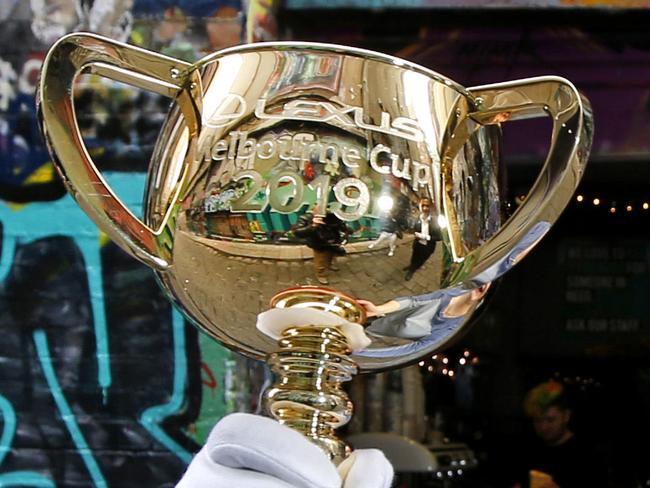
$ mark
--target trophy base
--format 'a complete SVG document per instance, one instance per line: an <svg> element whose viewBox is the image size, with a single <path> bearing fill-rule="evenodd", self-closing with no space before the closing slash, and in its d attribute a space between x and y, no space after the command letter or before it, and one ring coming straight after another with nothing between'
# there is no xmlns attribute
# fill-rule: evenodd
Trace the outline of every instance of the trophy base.
<svg viewBox="0 0 650 488"><path fill-rule="evenodd" d="M265 392L264 400L266 408L270 415L280 422L300 432L322 449L336 465L348 456L350 452L349 446L335 436L335 429L349 422L353 408L347 393L342 389L342 383L350 380L357 371L357 366L348 356L351 351L348 345L346 336L334 327L308 326L292 327L284 331L283 336L279 341L280 351L269 355L268 362L276 376L276 383Z"/></svg>
<svg viewBox="0 0 650 488"><path fill-rule="evenodd" d="M283 331L278 341L279 351L268 355L268 362L277 380L264 394L265 406L270 415L280 422L300 432L322 449L334 464L338 464L350 454L351 448L336 436L335 429L344 425L351 419L353 408L352 403L342 387L343 382L351 380L358 370L357 365L349 356L352 351L347 335L336 325L308 325L292 326ZM335 290L311 287L286 290L277 295L271 305L280 308L297 304L302 308L321 308L318 304L331 303ZM337 303L345 302L339 309L347 320L350 316L366 317L363 309L353 298L338 295Z"/></svg>

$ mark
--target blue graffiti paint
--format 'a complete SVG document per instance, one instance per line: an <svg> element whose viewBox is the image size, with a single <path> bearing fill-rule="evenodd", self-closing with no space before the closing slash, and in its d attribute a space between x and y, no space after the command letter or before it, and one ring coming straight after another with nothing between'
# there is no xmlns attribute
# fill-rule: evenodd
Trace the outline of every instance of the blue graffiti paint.
<svg viewBox="0 0 650 488"><path fill-rule="evenodd" d="M0 281L4 281L9 273L14 260L16 244L16 238L12 235L6 235L6 225L3 237L2 250L0 257ZM0 203L0 217L2 217L3 208ZM4 217L2 220L4 226Z"/></svg>
<svg viewBox="0 0 650 488"><path fill-rule="evenodd" d="M0 438L0 466L2 463L6 455L9 451L15 434L16 426L16 416L12 405L4 396L0 395L0 411L2 415L4 426L2 434Z"/></svg>
<svg viewBox="0 0 650 488"><path fill-rule="evenodd" d="M108 486L94 457L76 421L76 419L66 399L60 386L52 363L46 333L42 330L36 330L34 333L34 339L39 360L49 388L57 407L79 453L83 460L96 488L107 488Z"/></svg>
<svg viewBox="0 0 650 488"><path fill-rule="evenodd" d="M74 240L84 258L87 271L96 342L98 370L98 382L104 393L105 398L112 381L110 365L110 356L104 307L103 286L99 240L99 232L96 226L78 206L70 196L67 195L57 201L41 203L37 202L14 208L0 201L0 220L3 225L2 253L0 257L0 280L4 280L11 269L16 245L28 243L51 236L67 236ZM146 175L142 173L127 173L107 172L104 176L110 185L135 215L141 214L144 184Z"/></svg>
<svg viewBox="0 0 650 488"><path fill-rule="evenodd" d="M174 354L174 375L172 395L170 401L166 404L151 407L144 411L140 419L141 424L162 444L187 464L191 461L192 455L175 441L160 427L160 423L167 417L179 411L182 407L185 400L185 390L187 378L187 362L185 352L185 341L184 322L182 316L177 310L173 308L172 315Z"/></svg>
<svg viewBox="0 0 650 488"><path fill-rule="evenodd" d="M37 473L28 471L16 471L6 474L0 475L0 488L11 487L26 487L24 486L40 488L57 488L53 481Z"/></svg>
<svg viewBox="0 0 650 488"><path fill-rule="evenodd" d="M12 405L4 396L0 395L0 412L4 423L2 435L0 437L0 465L2 464L7 454L10 452L16 430L16 415ZM55 488L55 484L49 479L38 473L29 471L13 471L15 472L5 473L0 475L0 488L14 486L24 486L50 488Z"/></svg>
<svg viewBox="0 0 650 488"><path fill-rule="evenodd" d="M17 245L32 242L46 237L63 235L72 238L82 254L86 266L94 323L94 332L97 346L98 381L105 393L111 384L110 355L104 304L101 256L99 250L99 233L95 225L79 208L72 198L67 195L58 201L43 203L33 203L14 209L0 201L0 219L3 225L2 253L0 257L0 279L4 280L11 269ZM168 403L148 408L141 416L140 423L150 432L152 436L184 462L190 463L192 455L169 436L161 426L163 420L181 409L185 400L185 392L187 381L187 361L185 353L184 321L179 312L174 310L172 314L174 353L174 375L172 395ZM34 336L40 361L57 406L96 486L101 488L106 485L100 470L88 447L57 381L51 362L45 333L39 329ZM105 179L135 215L141 214L142 207L141 203L146 174L137 173L109 173L105 174ZM37 473L23 472L16 478L16 473L7 473L6 482L32 486L53 486L50 480L34 477ZM0 449L6 445L4 437L0 442Z"/></svg>

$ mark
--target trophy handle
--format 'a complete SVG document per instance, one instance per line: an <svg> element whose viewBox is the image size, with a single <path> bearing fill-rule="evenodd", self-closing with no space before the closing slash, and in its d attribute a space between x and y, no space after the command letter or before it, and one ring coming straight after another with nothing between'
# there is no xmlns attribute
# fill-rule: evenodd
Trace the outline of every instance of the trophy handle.
<svg viewBox="0 0 650 488"><path fill-rule="evenodd" d="M185 62L99 36L85 33L75 33L64 37L57 41L49 51L44 61L37 97L37 110L42 131L56 167L68 189L78 203L97 225L114 241L130 254L151 267L162 270L169 265L170 258L164 245L158 245L159 232L149 227L131 213L106 183L90 156L82 138L73 107L73 86L77 76L83 72L88 72L177 99L191 136L198 132L200 119L196 105L201 98L197 93L200 88L196 72L189 69L193 66Z"/></svg>
<svg viewBox="0 0 650 488"><path fill-rule="evenodd" d="M593 134L593 118L590 104L569 81L561 77L545 76L469 88L470 95L475 97L475 107L454 123L454 128L449 132L448 145L442 160L450 160L461 148L471 133L481 127L513 120L545 116L551 117L553 124L550 149L541 172L526 198L517 210L493 236L479 247L466 255L451 279L456 282L473 280L468 275L475 277L508 258L514 247L532 233L538 231L541 223L545 231L555 222L572 197L583 174L590 150Z"/></svg>

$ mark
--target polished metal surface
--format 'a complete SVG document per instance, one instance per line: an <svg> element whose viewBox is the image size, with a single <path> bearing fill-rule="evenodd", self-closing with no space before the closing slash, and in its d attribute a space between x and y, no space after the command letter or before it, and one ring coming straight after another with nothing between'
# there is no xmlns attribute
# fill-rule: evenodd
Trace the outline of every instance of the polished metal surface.
<svg viewBox="0 0 650 488"><path fill-rule="evenodd" d="M350 452L348 445L336 436L335 429L348 423L352 416L353 406L351 401L342 386L343 382L351 380L358 367L348 356L351 352L345 335L336 327L325 327L303 326L286 329L279 343L278 352L271 354L268 359L269 364L276 375L276 381L264 394L264 403L267 413L278 421L300 432L321 448L337 466Z"/></svg>
<svg viewBox="0 0 650 488"><path fill-rule="evenodd" d="M48 54L41 77L39 104L43 130L60 171L74 197L102 229L129 253L155 269L165 290L197 325L228 347L259 359L276 350L278 344L255 329L256 315L269 308L272 297L286 289L322 283L356 300L366 309L351 320L364 323L372 345L351 355L363 372L404 365L453 341L481 301L491 281L508 271L543 236L567 204L583 173L593 134L589 104L566 79L545 77L466 89L439 74L397 58L347 47L301 43L252 44L215 53L194 65L88 34L74 34L59 41ZM132 215L106 185L84 147L74 116L72 88L76 75L87 70L173 97L175 101L154 151L149 178L144 223ZM549 155L539 178L518 210L506 219L500 148L500 126L511 119L547 116L553 121Z"/></svg>

